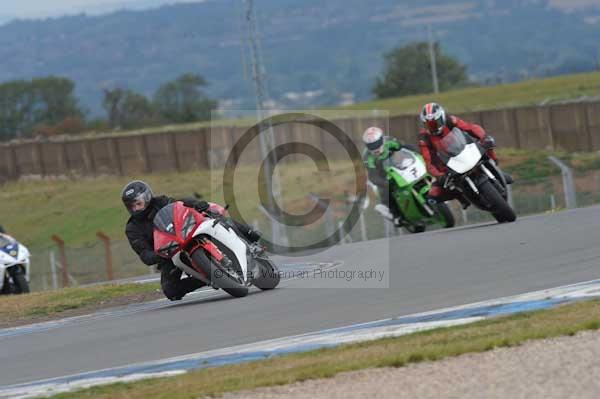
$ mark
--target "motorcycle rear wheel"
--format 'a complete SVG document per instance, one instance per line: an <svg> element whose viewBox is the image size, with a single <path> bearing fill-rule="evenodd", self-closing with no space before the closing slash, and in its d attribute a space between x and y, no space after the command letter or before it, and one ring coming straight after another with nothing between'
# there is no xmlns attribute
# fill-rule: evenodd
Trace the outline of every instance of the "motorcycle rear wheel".
<svg viewBox="0 0 600 399"><path fill-rule="evenodd" d="M451 228L455 226L455 219L453 214L447 204L443 202L436 204L436 210L438 214L441 218L443 222L442 226L445 228Z"/></svg>

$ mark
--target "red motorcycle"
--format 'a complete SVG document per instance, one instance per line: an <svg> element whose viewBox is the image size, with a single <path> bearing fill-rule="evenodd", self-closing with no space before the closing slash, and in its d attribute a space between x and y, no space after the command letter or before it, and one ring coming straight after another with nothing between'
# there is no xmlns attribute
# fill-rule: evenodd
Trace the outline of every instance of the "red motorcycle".
<svg viewBox="0 0 600 399"><path fill-rule="evenodd" d="M237 233L234 225L229 218L226 209L211 202L208 211L200 212L184 206L183 202L177 201L162 208L154 217L154 245L156 253L160 256L169 259L189 276L196 278L217 289L222 289L235 297L246 297L251 284L263 290L274 289L280 282L280 274L278 268L268 257L260 245L248 242Z"/></svg>

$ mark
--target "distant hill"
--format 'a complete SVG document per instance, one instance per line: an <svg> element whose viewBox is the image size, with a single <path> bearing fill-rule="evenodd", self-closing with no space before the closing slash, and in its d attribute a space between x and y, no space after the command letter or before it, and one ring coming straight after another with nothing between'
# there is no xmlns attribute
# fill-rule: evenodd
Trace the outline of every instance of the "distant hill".
<svg viewBox="0 0 600 399"><path fill-rule="evenodd" d="M263 54L269 78L269 89L277 104L290 107L310 105L337 104L343 101L369 99L374 79L382 68L382 54L396 46L426 38L425 24L430 23L443 49L467 64L472 78L481 82L512 81L532 76L540 76L597 69L600 59L600 0L453 0L327 0L256 0ZM149 95L161 84L185 72L198 72L210 82L206 92L231 108L253 107L252 86L247 73L248 54L241 47L244 32L242 0L208 0L202 3L181 4L145 10L122 11L100 16L79 15L41 20L16 20L0 26L0 81L53 74L65 76L76 81L78 94L86 106L95 113L101 113L102 89L117 86L130 88Z"/></svg>

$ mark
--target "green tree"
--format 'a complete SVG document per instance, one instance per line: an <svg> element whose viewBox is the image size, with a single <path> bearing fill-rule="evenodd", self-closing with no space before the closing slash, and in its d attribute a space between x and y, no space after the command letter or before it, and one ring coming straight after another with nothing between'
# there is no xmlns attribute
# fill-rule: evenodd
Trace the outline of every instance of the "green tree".
<svg viewBox="0 0 600 399"><path fill-rule="evenodd" d="M120 113L124 96L124 90L117 88L113 89L104 89L103 107L107 113L108 121L110 128L117 128L120 124L121 117Z"/></svg>
<svg viewBox="0 0 600 399"><path fill-rule="evenodd" d="M149 99L142 95L131 91L126 91L124 97L122 104L121 117L121 127L125 129L135 128L147 126L154 124L156 119L155 116L155 111L152 104Z"/></svg>
<svg viewBox="0 0 600 399"><path fill-rule="evenodd" d="M373 91L378 98L384 98L433 92L431 68L428 42L419 42L410 44L404 47L395 49L384 55L384 71L383 76L377 78ZM442 52L438 43L435 43L434 50L436 55L439 86L441 91L467 85L469 81L466 73L467 68L456 60Z"/></svg>
<svg viewBox="0 0 600 399"><path fill-rule="evenodd" d="M107 113L109 126L113 129L128 129L141 127L150 125L155 123L157 118L152 103L144 96L130 90L124 90L119 88L104 90L103 107Z"/></svg>
<svg viewBox="0 0 600 399"><path fill-rule="evenodd" d="M83 113L74 95L75 84L68 79L50 76L43 78L34 79L30 81L22 80L11 81L0 84L0 136L4 139L10 139L16 137L30 136L33 132L35 126L44 125L58 125L68 119L79 119L83 117Z"/></svg>
<svg viewBox="0 0 600 399"><path fill-rule="evenodd" d="M206 85L206 81L199 74L185 74L172 81L164 84L158 89L154 97L154 106L158 113L164 121L175 123L183 123L206 120L210 119L212 110L216 108L217 102L206 97L200 88Z"/></svg>
<svg viewBox="0 0 600 399"><path fill-rule="evenodd" d="M56 124L69 117L81 117L83 114L74 95L75 84L70 80L65 78L49 76L51 77L33 79L31 83L36 99L35 107L37 112L36 118L38 122L42 122L50 124Z"/></svg>

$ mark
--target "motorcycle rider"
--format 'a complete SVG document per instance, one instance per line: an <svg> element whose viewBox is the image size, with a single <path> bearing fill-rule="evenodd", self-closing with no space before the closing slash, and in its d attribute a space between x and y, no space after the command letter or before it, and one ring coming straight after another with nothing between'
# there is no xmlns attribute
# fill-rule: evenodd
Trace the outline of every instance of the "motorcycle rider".
<svg viewBox="0 0 600 399"><path fill-rule="evenodd" d="M391 196L395 188L389 186L394 184L392 180L389 180L386 172L383 167L384 161L391 157L393 153L404 148L416 152L416 148L409 145L403 145L397 139L385 135L382 129L378 127L370 127L363 133L363 141L366 147L363 156L363 160L368 172L368 180L378 188L381 203L375 206L375 210L388 220L393 221L398 228L403 224L404 216Z"/></svg>
<svg viewBox="0 0 600 399"><path fill-rule="evenodd" d="M181 279L182 270L176 267L171 260L160 257L154 252L153 225L153 220L158 211L176 199L163 195L155 196L147 183L139 180L133 180L122 189L121 199L130 215L126 225L125 233L133 250L137 253L141 261L148 266L157 265L161 272L161 287L166 297L171 300L179 300L188 293L206 285L202 281L190 277ZM260 236L258 232L243 224L232 220L233 226L238 234L242 235L252 243L258 242ZM182 199L184 205L201 212L208 210L209 205L206 201L195 199Z"/></svg>
<svg viewBox="0 0 600 399"><path fill-rule="evenodd" d="M437 144L456 127L478 140L483 147L487 150L487 155L498 164L498 159L494 149L496 145L495 140L492 136L488 135L482 127L476 124L465 121L453 115L447 115L443 107L436 103L429 103L424 106L420 115L420 119L423 124L423 128L420 132L419 137L419 145L421 153L426 163L428 171L436 178L429 193L428 198L431 203L437 203L447 201L453 199L458 199L465 209L471 204L456 193L449 192L443 188L445 182L448 177L448 170L445 164L439 159L436 148ZM502 172L507 184L512 184L513 180L511 176Z"/></svg>

